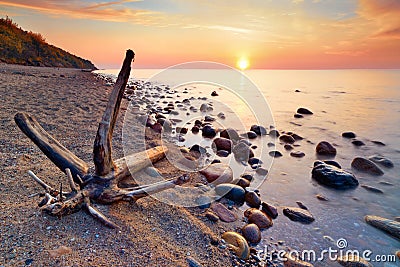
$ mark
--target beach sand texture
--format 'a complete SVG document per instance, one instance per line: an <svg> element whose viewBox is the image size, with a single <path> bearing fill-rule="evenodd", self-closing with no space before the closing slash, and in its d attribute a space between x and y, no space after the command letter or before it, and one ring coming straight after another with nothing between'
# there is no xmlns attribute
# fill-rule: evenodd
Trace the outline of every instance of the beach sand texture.
<svg viewBox="0 0 400 267"><path fill-rule="evenodd" d="M97 205L98 209L120 226L120 230L108 229L83 211L58 219L42 213L38 210L37 204L41 198L28 196L43 191L27 174L27 170L33 170L40 178L56 188L62 182L66 184L65 175L18 129L13 119L15 113L19 111L27 112L34 116L48 132L74 153L87 162L92 162L92 153L93 143L98 124L108 99L108 95L112 88L90 73L72 69L42 68L0 64L0 92L2 96L0 118L0 162L1 166L0 205L0 237L0 266L84 266L188 266L188 257L192 257L205 266L231 266L231 254L226 250L221 250L211 244L211 239L216 239L225 231L233 228L234 224L217 223L213 224L202 215L200 209L188 209L170 206L149 197L143 198L136 203L121 202L107 206ZM121 144L122 117L128 102L124 99L120 111L120 118L115 129L113 143L113 155L115 159L123 156ZM168 172L168 167L164 160L155 166L161 166L163 173Z"/></svg>

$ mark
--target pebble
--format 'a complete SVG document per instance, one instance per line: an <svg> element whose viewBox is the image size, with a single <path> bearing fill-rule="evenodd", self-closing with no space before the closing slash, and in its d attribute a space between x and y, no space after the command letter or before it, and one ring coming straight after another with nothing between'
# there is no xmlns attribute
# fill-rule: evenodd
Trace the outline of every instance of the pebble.
<svg viewBox="0 0 400 267"><path fill-rule="evenodd" d="M398 250L397 252L396 250L396 255L398 258L399 260L400 258L400 250Z"/></svg>
<svg viewBox="0 0 400 267"><path fill-rule="evenodd" d="M237 215L222 204L220 203L213 203L211 206L211 210L216 214L221 221L230 223L235 221L238 219Z"/></svg>
<svg viewBox="0 0 400 267"><path fill-rule="evenodd" d="M311 115L313 114L313 112L306 108L300 107L302 108L298 108L297 111L298 114Z"/></svg>
<svg viewBox="0 0 400 267"><path fill-rule="evenodd" d="M245 225L241 230L242 230L243 237L250 243L256 244L260 242L261 240L261 232L258 226L257 225L252 223L252 224Z"/></svg>
<svg viewBox="0 0 400 267"><path fill-rule="evenodd" d="M295 113L294 116L294 118L302 118L305 117L301 114Z"/></svg>
<svg viewBox="0 0 400 267"><path fill-rule="evenodd" d="M207 115L206 115L204 119L205 122L211 122L215 121L215 118L211 116Z"/></svg>
<svg viewBox="0 0 400 267"><path fill-rule="evenodd" d="M202 136L203 136L207 138L212 138L216 136L216 132L214 128L212 127L213 126L207 125L202 128Z"/></svg>
<svg viewBox="0 0 400 267"><path fill-rule="evenodd" d="M317 193L316 198L322 201L329 201L329 199L323 195L322 194L318 194Z"/></svg>
<svg viewBox="0 0 400 267"><path fill-rule="evenodd" d="M260 229L267 229L274 225L273 224L272 220L263 212L257 209L252 209L249 214L248 219L249 223L253 223L257 225Z"/></svg>
<svg viewBox="0 0 400 267"><path fill-rule="evenodd" d="M246 188L250 186L250 181L244 178L240 178L236 180L235 179L233 183L238 185L239 186L243 188Z"/></svg>
<svg viewBox="0 0 400 267"><path fill-rule="evenodd" d="M252 131L256 133L258 135L267 135L267 131L265 127L258 125L252 125L250 129L250 131Z"/></svg>
<svg viewBox="0 0 400 267"><path fill-rule="evenodd" d="M371 192L382 194L384 193L381 189L368 185L364 184L360 186L367 190Z"/></svg>
<svg viewBox="0 0 400 267"><path fill-rule="evenodd" d="M274 158L281 157L283 156L281 152L280 151L272 150L274 151L270 151L269 154L271 157L276 157Z"/></svg>
<svg viewBox="0 0 400 267"><path fill-rule="evenodd" d="M291 220L294 221L299 222L304 224L308 224L312 223L315 219L309 211L304 209L293 207L285 207L283 210L283 214Z"/></svg>
<svg viewBox="0 0 400 267"><path fill-rule="evenodd" d="M228 243L230 248L234 251L237 256L242 259L246 259L249 257L250 253L250 249L248 244L245 238L241 235L235 232L228 231L223 234L222 233L222 238Z"/></svg>
<svg viewBox="0 0 400 267"><path fill-rule="evenodd" d="M246 135L249 139L253 139L257 138L257 134L256 133L252 131L248 131L246 134Z"/></svg>
<svg viewBox="0 0 400 267"><path fill-rule="evenodd" d="M340 169L334 166L318 161L314 163L314 167L312 170L312 178L316 180L319 183L326 186L338 189L344 189L357 187L359 183L355 176L351 173Z"/></svg>
<svg viewBox="0 0 400 267"><path fill-rule="evenodd" d="M285 144L284 146L285 150L289 151L294 149L294 147L293 146L289 144Z"/></svg>
<svg viewBox="0 0 400 267"><path fill-rule="evenodd" d="M225 150L218 150L216 154L217 156L222 157L228 157L230 154L231 153Z"/></svg>
<svg viewBox="0 0 400 267"><path fill-rule="evenodd" d="M222 130L220 133L220 137L226 138L232 140L232 141L236 141L240 140L240 137L236 130L235 130L231 128L229 128Z"/></svg>
<svg viewBox="0 0 400 267"><path fill-rule="evenodd" d="M284 134L280 136L279 139L281 141L285 143L292 144L296 141L295 140L291 135Z"/></svg>
<svg viewBox="0 0 400 267"><path fill-rule="evenodd" d="M278 131L274 129L272 129L271 131L270 129L269 136L274 137L275 137L275 138L280 136L280 135L279 131Z"/></svg>
<svg viewBox="0 0 400 267"><path fill-rule="evenodd" d="M236 160L238 161L242 161L247 162L249 158L255 157L254 156L254 154L251 148L247 145L245 143L239 142L238 144L233 147L232 151Z"/></svg>
<svg viewBox="0 0 400 267"><path fill-rule="evenodd" d="M200 171L201 174L204 175L209 183L218 184L220 184L229 183L233 181L233 172L229 165L221 163L216 163L208 166L207 168Z"/></svg>
<svg viewBox="0 0 400 267"><path fill-rule="evenodd" d="M267 215L273 219L276 219L278 216L278 211L276 207L266 202L262 202L261 207L262 205L262 211L264 211Z"/></svg>
<svg viewBox="0 0 400 267"><path fill-rule="evenodd" d="M381 142L382 141L378 141L372 140L374 141L370 141L373 143L380 146L385 146L385 143Z"/></svg>
<svg viewBox="0 0 400 267"><path fill-rule="evenodd" d="M253 175L252 175L248 173L245 173L240 176L241 177L249 181L250 182L254 179Z"/></svg>
<svg viewBox="0 0 400 267"><path fill-rule="evenodd" d="M245 190L241 187L237 185L224 183L220 184L215 187L215 191L217 195L222 196L226 198L239 203L243 203L245 198Z"/></svg>
<svg viewBox="0 0 400 267"><path fill-rule="evenodd" d="M214 90L211 94L211 96L218 96L218 93L215 91Z"/></svg>
<svg viewBox="0 0 400 267"><path fill-rule="evenodd" d="M365 158L359 157L355 157L357 158L354 158L351 164L351 167L359 171L367 173L372 175L379 176L383 175L385 173L373 162Z"/></svg>
<svg viewBox="0 0 400 267"><path fill-rule="evenodd" d="M274 147L276 145L274 143L270 142L266 144L268 145L266 146L270 147Z"/></svg>
<svg viewBox="0 0 400 267"><path fill-rule="evenodd" d="M342 135L342 137L347 138L356 138L356 134L353 132L343 132Z"/></svg>
<svg viewBox="0 0 400 267"><path fill-rule="evenodd" d="M213 140L213 144L217 149L218 150L224 150L229 152L229 154L232 150L232 147L233 145L231 140L226 138L220 137L221 138L216 138Z"/></svg>
<svg viewBox="0 0 400 267"><path fill-rule="evenodd" d="M291 152L290 154L292 157L301 158L305 156L305 153L300 151L293 151L295 152Z"/></svg>
<svg viewBox="0 0 400 267"><path fill-rule="evenodd" d="M369 160L373 161L374 163L378 164L387 168L393 168L394 166L393 162L390 160L382 156L378 155L374 155L370 157L369 156Z"/></svg>
<svg viewBox="0 0 400 267"><path fill-rule="evenodd" d="M308 210L308 208L300 201L296 201L296 205L297 204L299 208L306 210Z"/></svg>
<svg viewBox="0 0 400 267"><path fill-rule="evenodd" d="M254 192L254 191L250 191L245 193L245 201L248 206L252 208L259 208L261 204L261 200L257 193Z"/></svg>
<svg viewBox="0 0 400 267"><path fill-rule="evenodd" d="M335 156L337 152L336 148L332 146L329 142L325 141L323 141L317 144L316 149L317 154L322 155Z"/></svg>
<svg viewBox="0 0 400 267"><path fill-rule="evenodd" d="M353 140L352 143L353 145L358 146L364 146L365 144L365 143L359 140Z"/></svg>
<svg viewBox="0 0 400 267"><path fill-rule="evenodd" d="M249 165L255 165L262 164L262 161L260 159L253 157L248 160Z"/></svg>
<svg viewBox="0 0 400 267"><path fill-rule="evenodd" d="M363 219L369 224L381 230L398 239L400 239L400 222L393 220L392 220L377 216L368 215Z"/></svg>
<svg viewBox="0 0 400 267"><path fill-rule="evenodd" d="M199 127L195 125L196 126L193 126L191 130L193 134L194 133L195 134L199 132L200 130L200 128Z"/></svg>

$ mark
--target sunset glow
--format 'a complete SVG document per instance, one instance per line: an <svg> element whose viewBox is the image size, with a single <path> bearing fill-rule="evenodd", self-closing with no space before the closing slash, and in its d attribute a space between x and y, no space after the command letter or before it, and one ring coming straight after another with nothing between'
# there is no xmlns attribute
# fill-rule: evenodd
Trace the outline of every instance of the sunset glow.
<svg viewBox="0 0 400 267"><path fill-rule="evenodd" d="M243 58L239 59L237 63L237 67L242 70L244 70L248 68L249 66L249 62L246 58Z"/></svg>
<svg viewBox="0 0 400 267"><path fill-rule="evenodd" d="M238 57L244 50L251 59L251 68L289 69L359 68L400 68L400 1L392 0L343 0L339 1L325 0L257 0L241 1L221 0L212 2L196 0L120 0L116 1L94 0L78 1L38 0L34 1L20 0L0 0L0 16L9 16L24 29L42 33L48 42L94 62L100 68L118 67L124 50L131 48L137 52L136 66L146 68L159 68L190 61L213 61L233 66L237 64Z"/></svg>

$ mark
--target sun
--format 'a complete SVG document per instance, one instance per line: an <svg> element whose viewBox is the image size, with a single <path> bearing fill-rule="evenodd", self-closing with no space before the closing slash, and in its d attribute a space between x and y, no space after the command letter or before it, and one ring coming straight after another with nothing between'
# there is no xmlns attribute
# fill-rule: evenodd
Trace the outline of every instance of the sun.
<svg viewBox="0 0 400 267"><path fill-rule="evenodd" d="M237 62L237 66L240 70L244 70L248 68L249 66L249 62L247 58L240 58Z"/></svg>

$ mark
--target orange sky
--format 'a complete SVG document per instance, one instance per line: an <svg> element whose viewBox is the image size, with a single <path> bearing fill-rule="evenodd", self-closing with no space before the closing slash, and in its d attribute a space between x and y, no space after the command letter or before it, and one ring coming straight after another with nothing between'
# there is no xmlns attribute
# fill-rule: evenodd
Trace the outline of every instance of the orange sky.
<svg viewBox="0 0 400 267"><path fill-rule="evenodd" d="M234 66L239 58L248 58L251 68L295 69L346 68L400 68L400 0L226 0L209 1L203 0L138 0L112 1L90 0L86 1L72 0L12 0L6 1L0 0L0 16L9 16L24 29L42 33L48 42L80 56L91 60L98 68L118 68L127 47L136 51L136 66L141 67L152 67L161 68L188 61L203 60L214 61Z"/></svg>

